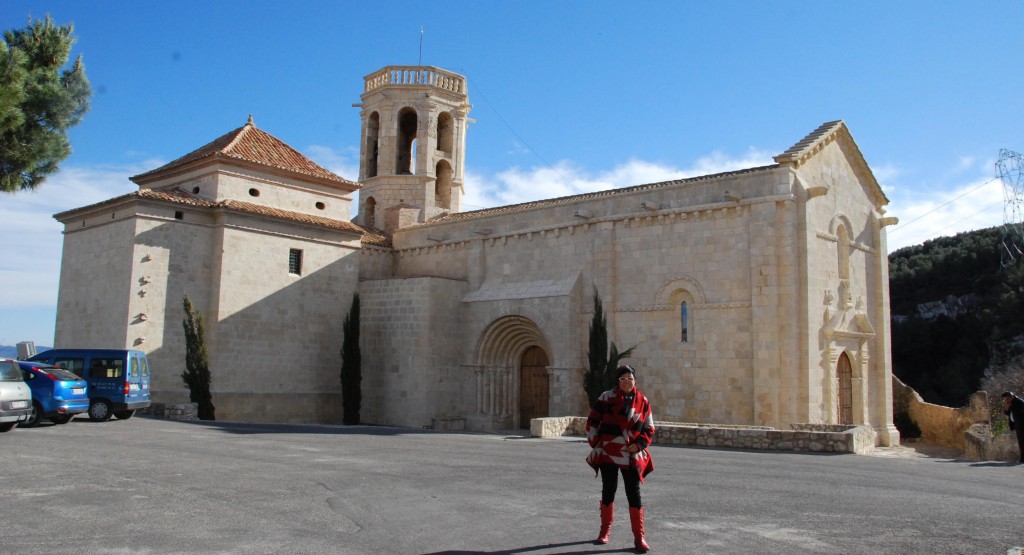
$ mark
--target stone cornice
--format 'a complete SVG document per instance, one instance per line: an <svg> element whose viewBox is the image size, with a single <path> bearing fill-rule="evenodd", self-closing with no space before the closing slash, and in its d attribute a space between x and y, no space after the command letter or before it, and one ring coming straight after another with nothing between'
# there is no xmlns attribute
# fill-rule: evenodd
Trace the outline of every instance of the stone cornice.
<svg viewBox="0 0 1024 555"><path fill-rule="evenodd" d="M626 228L654 225L665 225L690 220L697 221L719 217L732 217L745 215L752 205L758 204L796 201L794 196L790 194L755 198L738 201L722 202L679 208L671 208L654 211L634 212L602 217L593 217L557 224L513 231L508 233L481 237L472 229L463 229L452 224L436 224L433 228L436 232L448 226L465 233L465 237L452 238L438 237L430 234L432 244L414 246L396 249L398 253L428 251L449 245L465 245L472 241L487 241L492 246L499 244L507 244L509 240L523 240L532 241L535 237L544 238L550 233L559 238L563 233L574 235L578 232L586 232L597 226L608 223L615 224L622 223ZM418 226L412 230L423 230L425 226Z"/></svg>

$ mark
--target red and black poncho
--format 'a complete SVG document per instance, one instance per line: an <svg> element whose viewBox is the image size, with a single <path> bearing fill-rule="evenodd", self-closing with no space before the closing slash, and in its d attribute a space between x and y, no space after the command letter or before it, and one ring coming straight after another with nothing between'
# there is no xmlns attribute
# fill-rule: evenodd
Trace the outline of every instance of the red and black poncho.
<svg viewBox="0 0 1024 555"><path fill-rule="evenodd" d="M627 405L626 396L623 391L616 387L601 394L589 415L586 426L587 441L592 448L586 462L597 471L602 464L611 463L623 468L632 468L637 471L641 482L654 468L653 462L647 449L653 440L655 431L652 411L648 399L635 388L632 392L632 403ZM641 448L636 454L627 453L624 448L635 443Z"/></svg>

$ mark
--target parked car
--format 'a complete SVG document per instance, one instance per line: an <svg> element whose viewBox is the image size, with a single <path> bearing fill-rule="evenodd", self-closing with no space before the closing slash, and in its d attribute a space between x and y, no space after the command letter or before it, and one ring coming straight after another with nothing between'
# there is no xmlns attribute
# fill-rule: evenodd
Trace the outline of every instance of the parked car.
<svg viewBox="0 0 1024 555"><path fill-rule="evenodd" d="M112 349L71 349L59 348L43 352L29 358L32 362L41 362L69 370L88 382L88 396L90 400L88 414L91 420L98 422L109 420L112 415L120 419L130 419L136 410L150 406L150 370L146 354L138 350Z"/></svg>
<svg viewBox="0 0 1024 555"><path fill-rule="evenodd" d="M8 432L17 424L28 420L32 412L30 388L24 382L20 368L15 360L7 358L0 358L0 432Z"/></svg>
<svg viewBox="0 0 1024 555"><path fill-rule="evenodd" d="M88 411L90 403L87 393L87 382L77 375L65 369L43 363L28 361L18 361L23 377L31 391L33 412L29 420L20 424L23 428L37 426L43 419L48 419L58 424L67 424L74 416Z"/></svg>

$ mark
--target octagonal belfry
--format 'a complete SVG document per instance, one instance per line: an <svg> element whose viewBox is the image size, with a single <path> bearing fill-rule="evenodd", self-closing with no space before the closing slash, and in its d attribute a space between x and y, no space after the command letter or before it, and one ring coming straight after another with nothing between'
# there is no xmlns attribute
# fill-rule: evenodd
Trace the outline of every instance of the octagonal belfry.
<svg viewBox="0 0 1024 555"><path fill-rule="evenodd" d="M466 129L469 108L465 76L430 66L388 66L365 77L365 87L361 97L361 132L360 181L363 185L357 222L368 227L392 231L410 224L423 222L437 216L460 211L463 192Z"/></svg>

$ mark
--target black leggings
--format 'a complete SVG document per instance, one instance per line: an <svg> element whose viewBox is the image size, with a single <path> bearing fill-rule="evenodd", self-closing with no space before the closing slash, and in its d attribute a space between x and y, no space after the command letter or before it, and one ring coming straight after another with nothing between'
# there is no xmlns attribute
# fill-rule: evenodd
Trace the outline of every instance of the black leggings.
<svg viewBox="0 0 1024 555"><path fill-rule="evenodd" d="M1017 423L1015 431L1019 448L1019 459L1021 463L1024 463L1024 423Z"/></svg>
<svg viewBox="0 0 1024 555"><path fill-rule="evenodd" d="M620 470L623 477L623 482L629 506L632 508L642 508L642 504L640 490L640 478L638 472L634 469L622 469L614 464L607 463L600 466L600 471L602 479L602 503L609 506L614 500L618 483L618 475Z"/></svg>

